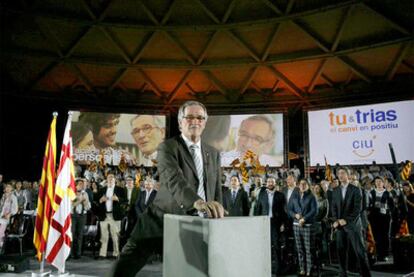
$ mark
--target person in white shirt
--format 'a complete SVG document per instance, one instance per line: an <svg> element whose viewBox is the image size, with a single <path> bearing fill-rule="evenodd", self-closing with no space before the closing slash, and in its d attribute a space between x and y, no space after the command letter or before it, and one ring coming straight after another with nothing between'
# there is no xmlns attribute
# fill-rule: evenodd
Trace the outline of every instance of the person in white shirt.
<svg viewBox="0 0 414 277"><path fill-rule="evenodd" d="M7 226L10 222L11 217L17 213L18 211L18 202L16 197L12 192L14 187L10 184L6 184L4 189L4 193L0 201L0 253L3 246L3 242L5 234L5 231Z"/></svg>
<svg viewBox="0 0 414 277"><path fill-rule="evenodd" d="M87 192L85 191L85 187L84 180L80 179L76 181L76 198L72 202L72 241L71 256L75 259L79 259L81 255L81 251L82 247L84 226L86 225L87 216L87 212L90 210L91 206Z"/></svg>

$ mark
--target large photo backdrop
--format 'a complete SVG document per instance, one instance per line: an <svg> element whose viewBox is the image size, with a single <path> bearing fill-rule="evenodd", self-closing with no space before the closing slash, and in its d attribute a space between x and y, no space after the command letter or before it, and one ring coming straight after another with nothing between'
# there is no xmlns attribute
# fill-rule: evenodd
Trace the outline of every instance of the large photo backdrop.
<svg viewBox="0 0 414 277"><path fill-rule="evenodd" d="M122 159L130 165L137 165L152 166L156 163L157 149L158 145L165 139L166 119L164 115L119 114L109 113L83 112L75 111L73 114L72 133L74 148L74 159L79 163L87 163L92 161L101 162L111 165L119 165Z"/></svg>
<svg viewBox="0 0 414 277"><path fill-rule="evenodd" d="M248 151L258 156L261 165L280 166L283 164L284 160L283 114L249 114L247 115L231 115L209 116L202 138L204 142L206 142L220 151L221 151L221 160L222 166L230 166L233 161L237 159L242 161Z"/></svg>
<svg viewBox="0 0 414 277"><path fill-rule="evenodd" d="M310 165L323 164L325 155L329 163L351 164L349 165L370 163L374 161L377 163L392 163L389 147L390 142L393 146L397 161L408 160L414 160L414 149L413 145L414 137L413 119L414 105L414 101L401 101L388 103L315 111L309 111L308 114Z"/></svg>

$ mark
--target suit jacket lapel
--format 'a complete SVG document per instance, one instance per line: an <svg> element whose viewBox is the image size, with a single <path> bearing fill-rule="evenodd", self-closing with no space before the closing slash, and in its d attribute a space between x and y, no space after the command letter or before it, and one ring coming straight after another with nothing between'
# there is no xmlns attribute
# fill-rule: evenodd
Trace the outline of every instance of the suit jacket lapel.
<svg viewBox="0 0 414 277"><path fill-rule="evenodd" d="M212 193L210 190L212 188L207 185L208 183L208 179L209 177L207 173L208 172L208 168L210 161L210 153L207 151L204 143L201 143L201 150L203 158L203 170L204 182L204 186L206 194L206 199L209 200L213 200Z"/></svg>
<svg viewBox="0 0 414 277"><path fill-rule="evenodd" d="M180 150L184 159L189 166L193 172L196 178L198 179L198 176L194 161L190 152L185 142L181 136L180 135L178 140L181 147L180 146Z"/></svg>

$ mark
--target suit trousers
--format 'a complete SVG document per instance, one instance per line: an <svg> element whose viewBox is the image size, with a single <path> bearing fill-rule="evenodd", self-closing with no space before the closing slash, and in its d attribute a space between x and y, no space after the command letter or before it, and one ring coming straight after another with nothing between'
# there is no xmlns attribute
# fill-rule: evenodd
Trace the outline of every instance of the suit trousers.
<svg viewBox="0 0 414 277"><path fill-rule="evenodd" d="M297 247L298 256L300 271L305 271L306 268L306 273L310 274L312 269L312 252L311 252L314 248L312 244L314 243L313 233L313 229L312 225L307 225L301 226L294 224L293 227L296 247ZM306 264L304 263L306 259Z"/></svg>
<svg viewBox="0 0 414 277"><path fill-rule="evenodd" d="M83 243L83 238L84 226L86 225L87 215L85 214L78 214L74 213L71 218L72 220L72 228L71 226L72 234L72 246L71 253L72 251L72 256L81 256L82 245Z"/></svg>
<svg viewBox="0 0 414 277"><path fill-rule="evenodd" d="M162 228L162 219L157 217L150 212L152 211L146 210L139 218L126 244L123 248L119 258L109 272L107 276L116 277L120 276L125 277L134 277L145 265L150 256L155 253L161 254L163 245Z"/></svg>
<svg viewBox="0 0 414 277"><path fill-rule="evenodd" d="M273 219L270 220L271 228L271 247L272 261L273 265L272 268L272 272L277 273L279 270L280 258L281 254L280 256L279 232L280 228Z"/></svg>
<svg viewBox="0 0 414 277"><path fill-rule="evenodd" d="M348 243L350 244L355 254L358 264L359 264L361 276L367 277L371 276L368 260L367 253L360 228L350 226L347 228L341 228L336 231L336 243L339 260L340 268L340 276L347 276L347 263Z"/></svg>
<svg viewBox="0 0 414 277"><path fill-rule="evenodd" d="M108 228L110 232L113 245L113 256L117 257L119 254L119 239L120 225L120 221L115 221L113 217L112 213L107 213L106 216L105 220L100 222L101 237L100 241L101 243L101 247L99 252L99 256L104 257L108 256L107 255L107 249L109 237L109 235Z"/></svg>

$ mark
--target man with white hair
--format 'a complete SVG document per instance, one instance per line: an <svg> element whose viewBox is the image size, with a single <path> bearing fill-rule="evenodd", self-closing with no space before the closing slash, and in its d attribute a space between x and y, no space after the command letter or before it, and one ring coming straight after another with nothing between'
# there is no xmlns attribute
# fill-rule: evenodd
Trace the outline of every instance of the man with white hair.
<svg viewBox="0 0 414 277"><path fill-rule="evenodd" d="M143 164L145 166L153 166L157 156L157 148L160 143L165 139L165 116L147 115L138 115L131 120L131 127L132 129L131 134L133 137L140 152L140 156L138 160L139 165Z"/></svg>

